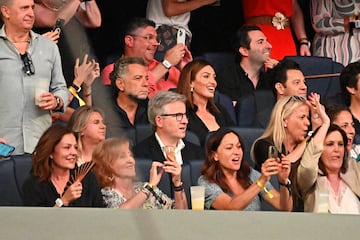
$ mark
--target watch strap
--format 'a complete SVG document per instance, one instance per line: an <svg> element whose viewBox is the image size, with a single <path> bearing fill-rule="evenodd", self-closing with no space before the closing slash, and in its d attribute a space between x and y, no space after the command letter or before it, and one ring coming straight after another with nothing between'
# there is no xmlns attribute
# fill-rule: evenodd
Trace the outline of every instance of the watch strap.
<svg viewBox="0 0 360 240"><path fill-rule="evenodd" d="M169 70L172 66L170 62L168 60L164 59L162 62L162 64L165 68Z"/></svg>

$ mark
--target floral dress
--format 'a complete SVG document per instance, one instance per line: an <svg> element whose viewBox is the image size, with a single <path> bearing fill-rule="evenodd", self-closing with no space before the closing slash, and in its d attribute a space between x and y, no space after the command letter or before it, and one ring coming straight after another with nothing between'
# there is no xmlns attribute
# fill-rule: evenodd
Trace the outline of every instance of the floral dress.
<svg viewBox="0 0 360 240"><path fill-rule="evenodd" d="M158 188L157 187L153 190L157 196L150 194L150 196L144 203L142 207L144 209L174 209L175 207L175 202L165 194ZM114 189L109 187L106 187L101 189L102 194L104 202L107 208L119 208L119 206L127 201L127 200L123 195L123 194ZM134 182L134 189L136 193L140 192L144 184L144 183L140 182L136 182L135 184Z"/></svg>

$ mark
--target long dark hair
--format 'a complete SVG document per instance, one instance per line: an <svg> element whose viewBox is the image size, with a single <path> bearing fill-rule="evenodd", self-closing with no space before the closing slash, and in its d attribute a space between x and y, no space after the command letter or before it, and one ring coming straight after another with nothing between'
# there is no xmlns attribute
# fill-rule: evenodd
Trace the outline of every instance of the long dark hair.
<svg viewBox="0 0 360 240"><path fill-rule="evenodd" d="M214 132L208 139L206 146L206 154L204 163L201 169L201 173L205 178L209 182L215 183L221 187L225 192L232 192L230 187L228 185L225 180L225 176L220 166L219 161L215 161L214 156L214 152L216 152L223 139L226 135L231 133L236 135L241 145L241 148L244 154L244 145L242 140L240 136L234 130L225 128L221 128ZM237 172L237 180L243 188L248 188L250 184L250 166L247 161L242 158L241 160L241 164L240 168Z"/></svg>

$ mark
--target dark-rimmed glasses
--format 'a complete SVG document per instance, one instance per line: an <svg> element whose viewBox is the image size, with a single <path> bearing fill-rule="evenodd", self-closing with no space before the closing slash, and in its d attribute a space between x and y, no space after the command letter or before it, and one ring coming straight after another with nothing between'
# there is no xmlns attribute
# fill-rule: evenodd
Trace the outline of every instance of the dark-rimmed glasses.
<svg viewBox="0 0 360 240"><path fill-rule="evenodd" d="M178 121L180 121L185 117L187 120L188 118L186 114L187 113L174 113L172 114L162 114L159 116L168 117L166 116L176 117L174 118Z"/></svg>
<svg viewBox="0 0 360 240"><path fill-rule="evenodd" d="M128 34L131 36L136 37L140 37L150 42L150 41L155 40L159 45L161 42L161 40L159 36L151 35L153 34L142 35L132 34Z"/></svg>
<svg viewBox="0 0 360 240"><path fill-rule="evenodd" d="M28 75L29 76L34 75L35 73L35 69L31 58L29 54L28 53L28 52L23 53L25 54L20 54L21 59L23 63L23 69L24 73Z"/></svg>

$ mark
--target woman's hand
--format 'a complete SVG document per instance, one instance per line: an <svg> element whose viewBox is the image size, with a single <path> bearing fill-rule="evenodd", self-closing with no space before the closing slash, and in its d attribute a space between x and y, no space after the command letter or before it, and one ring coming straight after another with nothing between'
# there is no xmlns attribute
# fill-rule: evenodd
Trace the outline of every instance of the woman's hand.
<svg viewBox="0 0 360 240"><path fill-rule="evenodd" d="M330 120L325 111L325 109L323 105L321 105L320 100L320 95L312 92L309 96L308 99L308 101L311 113L311 121L313 130L319 127L323 124L329 124L330 122Z"/></svg>
<svg viewBox="0 0 360 240"><path fill-rule="evenodd" d="M82 193L82 186L81 182L76 182L69 186L68 188L63 194L61 198L65 206L67 206L72 202L77 199L81 197Z"/></svg>
<svg viewBox="0 0 360 240"><path fill-rule="evenodd" d="M92 84L96 77L100 76L100 71L99 64L94 60L88 61L88 54L85 54L81 64L79 58L77 58L75 63L74 70L74 77L75 75L74 83L78 86L84 85L82 86L85 88L90 88Z"/></svg>
<svg viewBox="0 0 360 240"><path fill-rule="evenodd" d="M278 177L279 181L283 183L287 182L286 180L288 179L290 174L291 168L291 164L289 159L287 159L285 155L282 155L282 156L279 168Z"/></svg>
<svg viewBox="0 0 360 240"><path fill-rule="evenodd" d="M262 164L261 171L261 175L260 179L264 185L267 181L269 181L271 176L279 173L279 169L281 165L278 161L279 161L278 159L274 158L269 158Z"/></svg>
<svg viewBox="0 0 360 240"><path fill-rule="evenodd" d="M159 183L164 172L164 164L161 163L156 161L153 161L150 170L149 183L155 188Z"/></svg>
<svg viewBox="0 0 360 240"><path fill-rule="evenodd" d="M48 38L57 44L60 37L60 32L58 31L51 31L47 32L41 35Z"/></svg>

